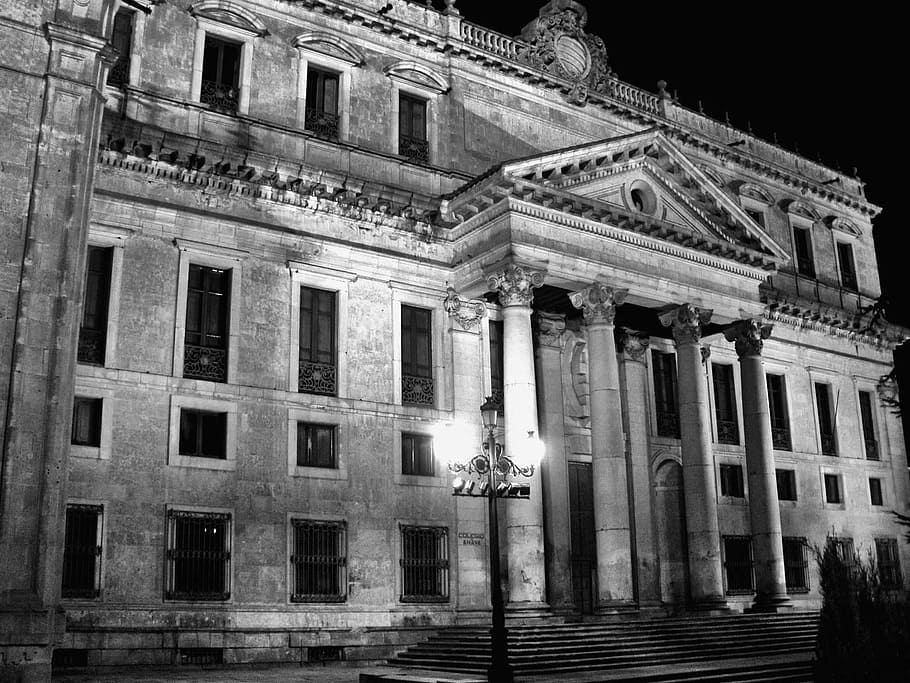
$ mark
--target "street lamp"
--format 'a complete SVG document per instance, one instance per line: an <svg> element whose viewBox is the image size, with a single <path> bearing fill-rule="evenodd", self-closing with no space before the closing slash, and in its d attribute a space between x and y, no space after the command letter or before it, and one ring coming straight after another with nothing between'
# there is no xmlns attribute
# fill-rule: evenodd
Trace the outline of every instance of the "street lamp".
<svg viewBox="0 0 910 683"><path fill-rule="evenodd" d="M525 457L532 462L519 462L507 456L502 445L495 442L495 433L500 405L488 396L480 409L486 438L482 446L482 453L476 455L466 463L450 462L448 466L451 472L473 475L475 479L468 479L458 476L453 483L453 495L476 496L486 496L488 503L490 578L492 617L491 640L491 663L488 670L488 681L499 683L512 683L514 671L508 661L503 594L500 579L499 535L497 498L504 497L527 499L530 495L529 483L509 482L509 476L531 477L535 470L535 459L541 455L541 444L532 431L528 433L528 442L524 445ZM474 487L479 480L479 491L475 494Z"/></svg>

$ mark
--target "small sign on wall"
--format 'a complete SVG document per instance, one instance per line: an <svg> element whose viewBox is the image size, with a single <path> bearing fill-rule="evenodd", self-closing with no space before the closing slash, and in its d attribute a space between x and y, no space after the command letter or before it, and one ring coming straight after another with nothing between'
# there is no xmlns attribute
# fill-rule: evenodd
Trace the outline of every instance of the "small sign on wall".
<svg viewBox="0 0 910 683"><path fill-rule="evenodd" d="M461 532L457 534L461 541L461 545L480 546L485 538L485 534L479 533L471 533Z"/></svg>

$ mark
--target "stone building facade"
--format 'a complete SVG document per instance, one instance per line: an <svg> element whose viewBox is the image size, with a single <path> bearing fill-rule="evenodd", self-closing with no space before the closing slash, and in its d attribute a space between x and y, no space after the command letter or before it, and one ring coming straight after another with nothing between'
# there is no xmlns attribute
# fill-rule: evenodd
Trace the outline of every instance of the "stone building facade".
<svg viewBox="0 0 910 683"><path fill-rule="evenodd" d="M515 39L465 21L454 3L315 0L46 0L5 3L0 12L0 77L4 91L2 321L3 451L0 497L0 680L45 676L51 661L89 665L376 658L442 624L482 622L489 614L485 502L479 497L453 496L446 461L474 456L483 437L478 408L488 394L503 400L501 439L508 454L521 454L532 431L547 445L527 499L501 500L503 584L512 618L715 609L818 607L820 595L809 546L826 544L873 555L895 589L906 584L910 557L889 512L908 507L907 464L900 421L881 401L897 390L882 379L905 332L869 313L880 292L870 223L880 209L865 200L861 182L678 105L665 91L643 92L612 74L602 39L587 33L585 7L569 0L550 0Z"/></svg>

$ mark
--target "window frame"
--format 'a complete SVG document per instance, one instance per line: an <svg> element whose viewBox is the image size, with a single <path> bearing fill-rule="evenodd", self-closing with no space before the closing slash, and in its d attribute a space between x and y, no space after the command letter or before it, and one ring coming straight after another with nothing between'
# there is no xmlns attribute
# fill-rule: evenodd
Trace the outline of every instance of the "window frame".
<svg viewBox="0 0 910 683"><path fill-rule="evenodd" d="M798 479L796 475L797 471L791 468L775 467L775 480L778 499L778 502L791 503L795 503L799 501ZM780 473L786 473L790 476L786 477L792 484L792 498L785 498L781 497L781 480Z"/></svg>
<svg viewBox="0 0 910 683"><path fill-rule="evenodd" d="M680 428L679 399L679 382L675 349L667 350L663 347L653 346L648 350L649 382L649 388L651 392L652 428L653 435L659 438L672 439L678 440L681 436ZM659 407L658 395L657 366L655 360L658 353L663 360L668 356L672 357L673 370L672 375L673 390L671 393L675 412L662 412ZM675 415L675 434L661 433L661 415L669 417ZM667 387L661 387L663 391ZM674 426L670 421L670 427Z"/></svg>
<svg viewBox="0 0 910 683"><path fill-rule="evenodd" d="M432 435L415 432L402 432L399 439L400 443L399 456L400 474L406 477L429 477L434 478L439 476L435 460L435 453ZM418 441L423 442L428 442L429 448L429 467L430 471L420 471L420 463L419 450L417 446ZM405 456L405 448L409 440L412 444L412 452L408 461ZM407 471L406 463L410 460L412 464L412 471Z"/></svg>
<svg viewBox="0 0 910 683"><path fill-rule="evenodd" d="M888 590L899 590L903 588L903 577L901 569L900 560L899 542L896 538L890 537L874 537L876 565L882 587ZM885 545L891 550L891 554L893 558L893 562L883 563L881 549ZM891 567L896 580L887 580L882 567Z"/></svg>
<svg viewBox="0 0 910 683"><path fill-rule="evenodd" d="M839 457L839 440L837 434L837 422L836 418L837 408L834 390L834 384L830 381L812 376L812 389L816 431L816 443L819 455L834 457ZM823 422L827 422L830 428L830 433L823 433ZM830 438L831 444L826 448L826 437Z"/></svg>
<svg viewBox="0 0 910 683"><path fill-rule="evenodd" d="M297 438L296 455L296 467L301 468L328 469L338 469L338 464L336 440L337 425L324 423L319 423L304 421L296 421ZM301 427L306 431L324 430L329 432L330 436L330 464L325 464L301 463L300 443L301 441L300 437ZM311 448L308 451L316 450Z"/></svg>
<svg viewBox="0 0 910 683"><path fill-rule="evenodd" d="M807 538L803 537L789 537L783 536L782 541L783 557L785 573L786 590L788 594L802 594L810 592L811 588L811 577L809 569L808 548ZM800 586L786 582L789 577L787 570L789 566L792 570L795 564L801 570L801 574L804 581L804 585ZM791 544L799 543L801 559L798 565L794 562L788 562L786 547L788 543Z"/></svg>
<svg viewBox="0 0 910 683"><path fill-rule="evenodd" d="M350 422L349 414L327 414L325 407L312 405L308 407L293 407L288 409L287 420L287 473L289 477L328 480L347 481L348 475L346 448ZM311 424L334 428L335 468L298 465L297 444L297 423Z"/></svg>
<svg viewBox="0 0 910 683"><path fill-rule="evenodd" d="M822 498L823 504L826 508L839 509L844 509L846 506L846 492L844 486L843 474L836 471L826 469L822 469L821 473L822 481ZM828 482L835 481L837 486L837 491L839 500L833 501L830 500Z"/></svg>
<svg viewBox="0 0 910 683"><path fill-rule="evenodd" d="M859 275L856 264L855 252L853 248L853 242L834 238L835 248L835 258L838 276L838 283L844 289L852 293L859 293ZM844 265L841 257L842 253L841 248L848 250L850 263L852 270L852 283L847 283L846 281Z"/></svg>
<svg viewBox="0 0 910 683"><path fill-rule="evenodd" d="M451 335L444 334L443 325L445 317L440 309L446 294L443 290L428 288L415 283L394 281L389 282L392 290L393 371L392 403L401 407L402 414L411 417L435 417L439 411L452 410L453 398L450 394L451 379L446 370L444 358L451 358ZM434 389L434 405L426 405L402 403L402 338L401 309L402 305L431 310L431 327L432 377Z"/></svg>
<svg viewBox="0 0 910 683"><path fill-rule="evenodd" d="M800 219L791 215L790 220L793 249L794 269L797 275L803 277L814 280L817 279L818 272L817 265L817 260L815 252L815 241L813 233L813 222L806 219ZM801 260L799 253L800 252L798 235L798 231L804 231L808 242L807 247L808 253L805 258ZM806 259L812 273L804 272L801 266L801 261Z"/></svg>
<svg viewBox="0 0 910 683"><path fill-rule="evenodd" d="M190 91L190 100L197 105L211 112L227 116L232 115L212 108L201 102L202 77L206 38L210 35L215 38L224 41L239 43L240 47L238 82L238 98L237 109L233 115L249 115L252 74L252 60L254 48L260 37L259 32L212 20L204 16L197 15L195 37L192 77Z"/></svg>
<svg viewBox="0 0 910 683"><path fill-rule="evenodd" d="M288 553L287 557L288 577L287 604L292 605L310 605L324 603L343 603L347 601L349 593L348 577L349 573L349 547L347 522L343 520L325 518L319 516L292 513L288 514ZM334 527L341 539L336 539L339 549L337 570L339 574L338 578L339 592L334 595L311 593L300 593L295 590L298 589L295 562L296 534L298 528L307 524L315 526L328 527Z"/></svg>
<svg viewBox="0 0 910 683"><path fill-rule="evenodd" d="M297 324L298 334L297 355L298 371L297 392L305 394L331 396L338 396L338 330L339 326L338 307L338 292L334 290L314 287L302 284L297 287ZM303 289L313 293L311 296L317 299L323 295L329 295L331 299L331 363L324 362L315 357L318 333L321 328L319 323L320 317L319 307L315 303L310 312L311 337L310 342L312 347L310 357L306 359L302 358L302 346L300 342L304 326L303 303ZM301 378L303 371L301 365L305 363L310 363L315 365L332 366L334 374L334 391L309 391L301 389Z"/></svg>
<svg viewBox="0 0 910 683"><path fill-rule="evenodd" d="M193 604L204 603L230 604L234 602L234 583L233 576L235 563L233 556L235 515L233 509L227 508L188 506L174 506L168 505L166 509L165 524L163 600L168 603L189 603ZM175 558L171 554L176 552L176 518L181 517L206 517L223 520L228 528L223 537L225 541L220 552L226 554L223 580L227 590L221 592L225 597L207 597L191 598L176 594L176 571Z"/></svg>
<svg viewBox="0 0 910 683"><path fill-rule="evenodd" d="M738 462L719 461L717 465L718 489L720 498L725 502L734 502L745 503L747 499L746 479L742 463ZM738 476L734 476L732 482L728 475L738 471ZM732 484L733 491L729 490Z"/></svg>
<svg viewBox="0 0 910 683"><path fill-rule="evenodd" d="M88 246L111 249L110 274L108 289L107 322L105 334L105 349L103 366L88 364L77 361L77 374L82 374L86 368L109 367L116 367L123 265L125 246L134 229L105 224L91 223L89 227ZM80 330L82 318L80 312Z"/></svg>
<svg viewBox="0 0 910 683"><path fill-rule="evenodd" d="M105 503L100 501L81 499L68 499L65 505L64 524L64 541L61 564L61 601L81 601L88 600L95 601L101 599L104 582L105 558L107 525L105 521ZM62 587L66 571L67 552L66 554L67 542L66 525L67 513L71 508L75 508L95 511L97 516L95 522L96 550L93 571L93 589L78 589L78 590L92 595L80 594L68 594L67 590Z"/></svg>
<svg viewBox="0 0 910 683"><path fill-rule="evenodd" d="M172 395L170 406L170 423L168 457L168 466L225 471L236 471L238 415L239 410L236 402L182 395ZM224 459L180 454L180 435L181 413L183 409L225 414L225 455Z"/></svg>
<svg viewBox="0 0 910 683"><path fill-rule="evenodd" d="M883 508L885 505L885 494L883 482L881 477L868 477L868 487L870 506L874 508ZM878 503L876 500L876 487L877 487L877 493ZM878 486L872 486L874 481Z"/></svg>
<svg viewBox="0 0 910 683"><path fill-rule="evenodd" d="M722 563L725 595L750 595L755 593L755 566L754 551L751 536L745 535L723 535L721 539ZM731 588L728 564L728 557L727 542L732 541L744 542L748 544L749 553L750 588Z"/></svg>
<svg viewBox="0 0 910 683"><path fill-rule="evenodd" d="M93 377L84 377L77 373L74 391L74 396L101 400L101 411L100 442L98 446L89 446L70 443L69 450L69 456L94 459L110 460L112 452L112 429L114 394L112 390L104 387L101 380Z"/></svg>
<svg viewBox="0 0 910 683"><path fill-rule="evenodd" d="M791 427L792 421L790 413L790 405L787 376L785 372L771 372L766 369L765 376L766 389L768 396L769 419L771 423L772 437L772 449L782 451L793 452L793 436ZM771 377L779 378L780 382L781 409L782 415L777 417L777 424L774 419L776 411L774 407ZM775 430L781 431L785 430L787 439L786 444L787 448L781 447L782 441L775 442ZM785 425L780 427L783 423L785 419Z"/></svg>
<svg viewBox="0 0 910 683"><path fill-rule="evenodd" d="M353 69L364 63L364 58L353 45L337 36L318 32L308 32L294 38L293 44L297 51L297 99L296 124L298 129L306 130L306 120L308 75L310 67L338 73L339 79L338 108L339 108L338 135L336 141L345 142L350 138L351 86Z"/></svg>
<svg viewBox="0 0 910 683"><path fill-rule="evenodd" d="M445 604L451 602L451 560L452 554L449 535L449 528L446 524L426 523L406 523L399 520L397 537L398 549L398 602L404 604ZM409 593L405 591L407 579L405 551L406 547L405 536L411 529L420 532L432 532L437 534L437 544L440 536L444 541L436 548L436 558L432 561L440 566L434 568L443 575L435 577L442 589L439 595L429 594Z"/></svg>
<svg viewBox="0 0 910 683"><path fill-rule="evenodd" d="M443 90L422 87L409 80L390 75L391 85L390 146L392 153L408 163L412 163L425 166L435 166L440 157L439 148L439 136L440 104L438 100ZM426 105L425 113L426 119L426 136L428 147L428 161L418 161L400 153L400 118L401 96L402 92L409 97L423 100Z"/></svg>
<svg viewBox="0 0 910 683"><path fill-rule="evenodd" d="M740 405L738 400L737 381L735 367L732 363L712 361L710 365L711 379L710 385L714 408L715 443L722 445L742 446L742 431L740 423ZM724 420L731 423L735 429L735 440L721 440L721 427L720 404L718 386L718 375L716 371L718 367L726 368L723 372L729 374L728 394L727 399L730 403L730 407L732 411L732 420Z"/></svg>
<svg viewBox="0 0 910 683"><path fill-rule="evenodd" d="M864 458L869 461L882 462L887 451L883 446L881 435L882 435L881 422L878 397L875 388L859 385L856 390L857 415L861 433ZM862 393L869 396L870 425L872 434L870 439L866 431L866 424L863 416L862 399ZM869 440L875 443L875 454L870 457Z"/></svg>

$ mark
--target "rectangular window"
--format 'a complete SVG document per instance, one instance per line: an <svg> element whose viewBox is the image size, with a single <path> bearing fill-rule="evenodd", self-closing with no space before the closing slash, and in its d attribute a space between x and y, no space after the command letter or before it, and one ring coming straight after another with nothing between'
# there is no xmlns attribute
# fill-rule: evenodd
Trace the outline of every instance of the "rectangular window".
<svg viewBox="0 0 910 683"><path fill-rule="evenodd" d="M399 93L399 154L404 156L413 161L429 163L429 145L427 137L427 101L404 93Z"/></svg>
<svg viewBox="0 0 910 683"><path fill-rule="evenodd" d="M835 474L824 474L825 499L827 503L834 504L843 504L843 497L841 487L841 480L839 475Z"/></svg>
<svg viewBox="0 0 910 683"><path fill-rule="evenodd" d="M101 440L102 412L103 400L99 398L88 398L78 396L74 398L71 437L71 444L94 447L100 447Z"/></svg>
<svg viewBox="0 0 910 683"><path fill-rule="evenodd" d="M333 426L297 422L297 465L303 467L336 468L335 448L335 430Z"/></svg>
<svg viewBox="0 0 910 683"><path fill-rule="evenodd" d="M230 599L231 515L226 513L216 513L169 510L168 514L167 565L166 598L172 600L198 600L221 601Z"/></svg>
<svg viewBox="0 0 910 683"><path fill-rule="evenodd" d="M679 438L679 417L677 393L677 380L675 360L675 354L656 351L652 351L651 357L655 392L655 403L657 422L657 433L661 436Z"/></svg>
<svg viewBox="0 0 910 683"><path fill-rule="evenodd" d="M434 476L435 472L433 453L432 437L426 435L403 433L401 437L402 453L402 475Z"/></svg>
<svg viewBox="0 0 910 683"><path fill-rule="evenodd" d="M346 524L342 521L332 522L292 519L292 553L290 559L293 588L290 598L292 602L341 602L346 599L347 583L347 561Z"/></svg>
<svg viewBox="0 0 910 683"><path fill-rule="evenodd" d="M802 538L789 538L782 538L786 588L788 593L808 592L809 588L809 566L806 540Z"/></svg>
<svg viewBox="0 0 910 683"><path fill-rule="evenodd" d="M858 291L858 286L852 246L849 243L837 242L837 255L840 272L841 283L844 288L853 291Z"/></svg>
<svg viewBox="0 0 910 683"><path fill-rule="evenodd" d="M853 539L846 537L829 537L827 540L827 547L831 549L835 555L847 568L852 570L857 565L857 560L853 544Z"/></svg>
<svg viewBox="0 0 910 683"><path fill-rule="evenodd" d="M881 479L875 478L869 478L869 484L871 506L883 506L883 497Z"/></svg>
<svg viewBox="0 0 910 683"><path fill-rule="evenodd" d="M338 107L339 85L339 74L309 67L307 73L307 80L305 129L315 132L317 136L333 140L337 140L339 136L339 114Z"/></svg>
<svg viewBox="0 0 910 683"><path fill-rule="evenodd" d="M103 507L96 505L68 504L66 508L64 553L62 577L62 598L94 598L100 595L101 544Z"/></svg>
<svg viewBox="0 0 910 683"><path fill-rule="evenodd" d="M875 540L877 563L877 567L881 583L883 587L893 589L898 589L902 587L902 577L900 569L897 540L892 538L876 538Z"/></svg>
<svg viewBox="0 0 910 683"><path fill-rule="evenodd" d="M184 355L184 377L222 382L227 380L231 271L190 264L189 268Z"/></svg>
<svg viewBox="0 0 910 683"><path fill-rule="evenodd" d="M818 413L819 428L822 454L827 455L836 456L837 452L835 434L833 408L831 398L831 389L830 385L822 383L814 383L816 398L816 402Z"/></svg>
<svg viewBox="0 0 910 683"><path fill-rule="evenodd" d="M79 362L97 365L104 365L106 347L111 271L112 249L89 245L87 253L85 284L82 318L79 334L77 357Z"/></svg>
<svg viewBox="0 0 910 683"><path fill-rule="evenodd" d="M240 65L242 44L207 35L205 36L200 101L216 110L226 113L236 113L238 109Z"/></svg>
<svg viewBox="0 0 910 683"><path fill-rule="evenodd" d="M740 465L720 464L721 495L731 497L740 498L744 498L744 487L742 467Z"/></svg>
<svg viewBox="0 0 910 683"><path fill-rule="evenodd" d="M867 459L874 460L879 460L879 451L875 431L875 425L873 415L873 397L871 392L865 391L858 391L862 429L866 455Z"/></svg>
<svg viewBox="0 0 910 683"><path fill-rule="evenodd" d="M444 527L426 527L401 525L401 590L400 601L405 602L448 602L449 592L448 529Z"/></svg>
<svg viewBox="0 0 910 683"><path fill-rule="evenodd" d="M304 286L300 292L299 362L298 371L298 388L300 392L328 395L337 395L336 334L336 293Z"/></svg>
<svg viewBox="0 0 910 683"><path fill-rule="evenodd" d="M115 48L117 57L107 76L107 84L113 86L123 86L129 82L130 60L132 44L133 24L134 13L130 11L121 9L116 13L111 37L111 44Z"/></svg>
<svg viewBox="0 0 910 683"><path fill-rule="evenodd" d="M809 228L794 227L793 231L798 273L805 276L815 278L814 257L813 259L811 236Z"/></svg>
<svg viewBox="0 0 910 683"><path fill-rule="evenodd" d="M431 406L435 403L432 360L431 325L431 310L401 305L402 403L407 404Z"/></svg>
<svg viewBox="0 0 910 683"><path fill-rule="evenodd" d="M778 497L779 500L790 501L797 501L796 479L794 470L776 469L776 478Z"/></svg>
<svg viewBox="0 0 910 683"><path fill-rule="evenodd" d="M723 541L726 588L728 594L745 593L754 592L752 560L751 539L747 536L724 536Z"/></svg>
<svg viewBox="0 0 910 683"><path fill-rule="evenodd" d="M227 414L204 411L185 408L180 408L179 455L219 459L226 459L226 448Z"/></svg>
<svg viewBox="0 0 910 683"><path fill-rule="evenodd" d="M792 450L787 408L787 402L784 375L765 374L768 394L773 448L779 450Z"/></svg>
<svg viewBox="0 0 910 683"><path fill-rule="evenodd" d="M736 445L740 443L739 436L733 366L714 363L712 367L718 438L718 443Z"/></svg>

